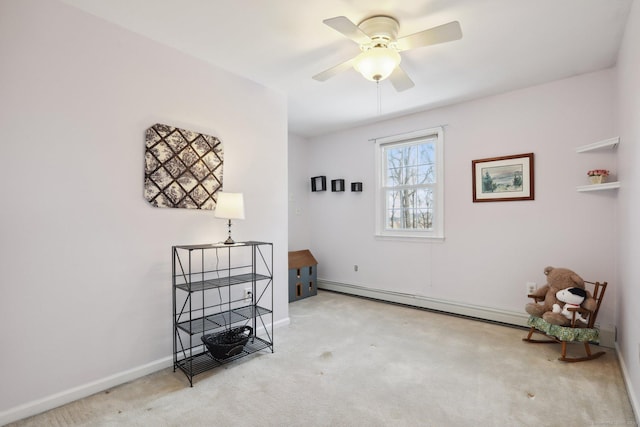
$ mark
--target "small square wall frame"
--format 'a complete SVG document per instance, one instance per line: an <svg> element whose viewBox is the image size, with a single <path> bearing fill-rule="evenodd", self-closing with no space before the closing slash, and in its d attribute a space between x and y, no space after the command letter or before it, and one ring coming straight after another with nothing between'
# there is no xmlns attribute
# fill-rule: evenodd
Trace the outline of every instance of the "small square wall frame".
<svg viewBox="0 0 640 427"><path fill-rule="evenodd" d="M352 182L351 185L351 191L354 192L362 192L363 190L363 186L362 182Z"/></svg>
<svg viewBox="0 0 640 427"><path fill-rule="evenodd" d="M311 178L311 191L313 192L322 191L326 191L326 176L317 176Z"/></svg>
<svg viewBox="0 0 640 427"><path fill-rule="evenodd" d="M336 180L331 180L331 191L334 192L344 192L345 190L345 180L343 179L334 179Z"/></svg>

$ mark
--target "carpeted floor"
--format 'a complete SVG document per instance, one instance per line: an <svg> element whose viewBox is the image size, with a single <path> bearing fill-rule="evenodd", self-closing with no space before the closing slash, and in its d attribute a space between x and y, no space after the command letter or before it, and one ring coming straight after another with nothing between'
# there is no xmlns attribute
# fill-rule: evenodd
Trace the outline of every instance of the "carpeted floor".
<svg viewBox="0 0 640 427"><path fill-rule="evenodd" d="M557 361L559 346L527 344L521 341L523 330L321 291L318 295L290 304L291 325L275 330L275 353L262 352L196 377L192 389L183 373L167 369L129 383L13 424L12 426L368 426L637 426L625 388L615 351L607 348L607 354L597 360L572 364Z"/></svg>

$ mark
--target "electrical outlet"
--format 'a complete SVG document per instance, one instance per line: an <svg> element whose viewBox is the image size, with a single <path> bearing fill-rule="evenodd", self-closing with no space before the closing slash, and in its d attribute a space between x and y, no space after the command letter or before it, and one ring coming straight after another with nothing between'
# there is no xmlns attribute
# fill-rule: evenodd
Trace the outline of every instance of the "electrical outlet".
<svg viewBox="0 0 640 427"><path fill-rule="evenodd" d="M537 289L537 284L534 282L528 282L526 283L527 295L534 293Z"/></svg>
<svg viewBox="0 0 640 427"><path fill-rule="evenodd" d="M354 271L357 272L358 270L358 265L354 265Z"/></svg>
<svg viewBox="0 0 640 427"><path fill-rule="evenodd" d="M250 288L245 288L244 295L245 302L246 301L248 301L252 299L252 289Z"/></svg>

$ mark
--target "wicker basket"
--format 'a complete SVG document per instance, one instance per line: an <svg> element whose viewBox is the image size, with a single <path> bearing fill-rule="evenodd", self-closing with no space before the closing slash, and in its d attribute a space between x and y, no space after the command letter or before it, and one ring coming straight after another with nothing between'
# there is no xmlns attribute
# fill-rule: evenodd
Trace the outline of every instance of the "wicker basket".
<svg viewBox="0 0 640 427"><path fill-rule="evenodd" d="M249 326L244 326L220 332L201 336L201 339L211 354L215 359L223 360L235 355L241 353L245 345L253 334L253 328Z"/></svg>

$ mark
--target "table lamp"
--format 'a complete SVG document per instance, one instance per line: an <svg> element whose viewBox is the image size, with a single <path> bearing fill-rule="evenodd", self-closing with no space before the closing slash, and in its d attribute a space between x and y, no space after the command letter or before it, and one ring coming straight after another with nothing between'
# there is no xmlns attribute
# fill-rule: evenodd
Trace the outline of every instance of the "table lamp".
<svg viewBox="0 0 640 427"><path fill-rule="evenodd" d="M224 244L233 244L235 243L231 236L231 219L245 219L243 195L242 193L236 193L218 192L217 202L214 213L216 218L228 219L228 237Z"/></svg>

